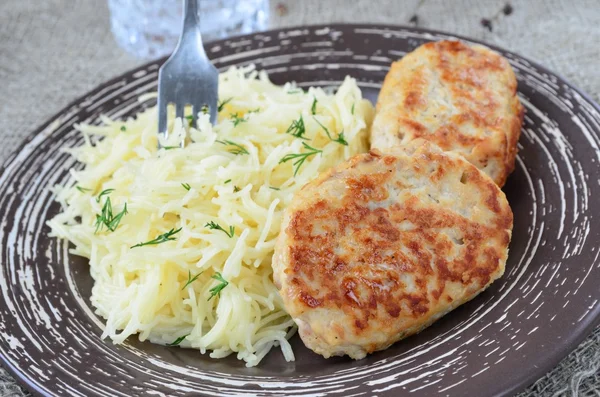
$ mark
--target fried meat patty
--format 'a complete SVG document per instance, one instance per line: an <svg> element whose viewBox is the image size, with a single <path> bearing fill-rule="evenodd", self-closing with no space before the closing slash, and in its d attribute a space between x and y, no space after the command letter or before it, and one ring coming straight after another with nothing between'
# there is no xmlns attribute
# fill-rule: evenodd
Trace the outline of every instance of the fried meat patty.
<svg viewBox="0 0 600 397"><path fill-rule="evenodd" d="M286 309L298 325L299 334L306 346L325 357L345 354L357 360L374 351L384 349L400 339L420 331L442 316L475 296L503 274L513 222L512 213L504 194L492 180L456 153L445 153L425 140L417 140L386 155L374 150L367 154L358 155L322 174L298 192L285 212L273 259L274 281L283 299Z"/></svg>
<svg viewBox="0 0 600 397"><path fill-rule="evenodd" d="M513 70L505 58L484 46L477 45L469 46L457 41L440 41L424 44L392 65L386 77L379 95L376 114L371 131L371 147L385 151L391 146L402 145L416 138L423 138L435 143L444 150L458 153L491 177L501 187L513 169L523 116L523 108L516 95L517 83Z"/></svg>

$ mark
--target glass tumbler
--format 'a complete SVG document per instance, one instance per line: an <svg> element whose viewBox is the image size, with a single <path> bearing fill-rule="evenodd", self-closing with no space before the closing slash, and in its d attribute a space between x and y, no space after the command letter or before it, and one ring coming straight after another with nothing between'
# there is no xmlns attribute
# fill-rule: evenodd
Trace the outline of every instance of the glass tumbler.
<svg viewBox="0 0 600 397"><path fill-rule="evenodd" d="M155 58L165 55L170 54L175 47L180 33L183 4L183 0L108 0L112 31L118 44L128 52L140 58ZM266 29L269 15L269 0L197 0L199 4L199 16L200 26L204 41Z"/></svg>

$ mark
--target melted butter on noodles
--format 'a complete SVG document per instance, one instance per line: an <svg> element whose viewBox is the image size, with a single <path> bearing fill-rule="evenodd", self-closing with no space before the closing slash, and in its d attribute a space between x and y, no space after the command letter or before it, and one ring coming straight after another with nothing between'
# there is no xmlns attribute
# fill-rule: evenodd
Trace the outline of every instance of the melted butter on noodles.
<svg viewBox="0 0 600 397"><path fill-rule="evenodd" d="M86 166L83 170L73 171L69 187L55 187L56 198L62 205L62 212L49 222L54 236L71 241L75 246L71 253L88 258L94 283L91 300L98 314L107 320L103 336L120 343L135 333L142 340L194 348L217 359L234 353L249 366L256 366L273 346L279 346L287 361L295 359L288 341L295 331L294 323L285 311L272 279L271 259L283 211L295 192L319 173L368 148L368 130L374 109L363 97L354 79L347 78L334 95L317 87L304 91L291 84L276 86L269 81L267 74L247 68L233 68L219 77L219 96L225 103L219 113L217 125L211 126L207 115L199 114L198 129L188 127L188 119L177 119L169 123L170 137L164 146L176 146L184 136L189 140L185 148L157 149L157 109L153 107L123 122L103 117L99 126L83 125L77 127L85 138L84 146L67 150ZM104 226L96 232L96 218L100 215L109 198L113 217L127 209L113 232ZM323 152L308 156L295 173L295 159L282 163L285 155L309 152L302 142ZM132 248L135 244L149 241L180 228L165 242ZM299 129L287 130L301 118L304 125L304 140L293 136ZM214 297L210 290L222 285L216 273L229 283ZM348 146L335 141L341 132ZM207 228L210 222L217 224L225 230ZM100 192L113 189L98 199ZM330 137L316 119L329 131Z"/></svg>

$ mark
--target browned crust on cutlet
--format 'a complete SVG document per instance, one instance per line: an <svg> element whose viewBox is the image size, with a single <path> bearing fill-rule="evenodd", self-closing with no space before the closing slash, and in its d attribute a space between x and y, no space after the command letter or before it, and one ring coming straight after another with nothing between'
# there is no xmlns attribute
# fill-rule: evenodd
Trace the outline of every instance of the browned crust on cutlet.
<svg viewBox="0 0 600 397"><path fill-rule="evenodd" d="M439 41L425 44L408 54L398 62L394 62L384 81L377 105L377 112L372 129L372 147L384 150L391 146L405 144L413 139L423 138L435 143L444 150L457 152L488 174L499 186L503 186L508 176L513 170L524 112L517 96L517 83L513 70L506 59L490 49L478 45L470 46L458 41Z"/></svg>
<svg viewBox="0 0 600 397"><path fill-rule="evenodd" d="M287 210L273 263L275 281L282 294L286 308L293 318L310 323L310 329L300 329L300 334L306 342L316 337L321 345L306 345L326 357L328 353L321 347L323 341L332 346L338 343L356 345L369 352L384 348L395 341L420 330L436 319L436 313L445 312L473 297L503 273L512 226L512 213L503 193L488 177L457 155L444 153L423 141L423 147L407 149L406 153L414 151L411 156L386 154L375 151L355 157L319 177L300 190ZM450 194L476 196L470 218L461 215L459 209L434 202L443 196L432 189L430 196L411 192L413 182L398 177L399 169L407 174L427 174L427 183L441 186L438 181L456 180L456 187ZM311 316L320 310L327 311L329 319L322 325ZM414 278L414 286L406 286L403 274ZM445 234L444 230L452 230L458 237Z"/></svg>

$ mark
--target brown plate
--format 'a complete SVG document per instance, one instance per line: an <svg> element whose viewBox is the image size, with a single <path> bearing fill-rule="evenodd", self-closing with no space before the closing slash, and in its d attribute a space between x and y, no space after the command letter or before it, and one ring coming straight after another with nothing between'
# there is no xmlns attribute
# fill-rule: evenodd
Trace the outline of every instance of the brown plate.
<svg viewBox="0 0 600 397"><path fill-rule="evenodd" d="M138 104L137 96L156 89L157 68L164 60L153 62L112 80L70 105L27 139L24 145L5 163L0 182L1 253L0 278L0 357L5 365L28 389L43 395L100 396L162 395L321 395L327 393L342 395L399 395L410 391L417 395L489 396L510 395L540 377L576 346L592 330L600 316L599 259L600 224L592 199L600 196L600 109L590 99L555 74L514 54L501 50L516 70L520 96L527 110L516 168L504 188L516 217L506 275L474 300L451 313L423 332L359 361L340 358L326 360L305 348L296 336L292 341L297 360L287 364L276 349L258 367L249 369L233 358L214 360L193 350L163 347L132 339L118 346L100 338L102 323L89 303L92 280L85 260L67 254L68 245L49 237L45 222L60 210L47 187L67 181L69 168L80 166L59 149L80 145L83 139L73 128L74 123L98 123L100 113L115 117L129 116L154 103ZM374 101L390 63L426 41L454 38L448 34L411 28L365 25L330 25L278 30L211 43L206 47L216 66L223 70L232 65L255 63L259 69L266 69L275 83L296 80L302 87L338 85L347 74L356 77L366 96Z"/></svg>

